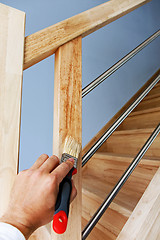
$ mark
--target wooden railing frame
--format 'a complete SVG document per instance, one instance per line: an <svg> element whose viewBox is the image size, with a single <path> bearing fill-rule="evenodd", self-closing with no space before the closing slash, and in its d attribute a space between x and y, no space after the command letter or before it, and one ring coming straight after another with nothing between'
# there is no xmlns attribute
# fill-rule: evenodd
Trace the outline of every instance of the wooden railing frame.
<svg viewBox="0 0 160 240"><path fill-rule="evenodd" d="M58 48L62 45L72 40L77 37L81 36L82 38L99 29L112 22L134 10L139 7L151 1L152 0L131 0L133 1L125 0L111 0L109 1L79 14L49 27L37 32L30 35L25 38L24 66L24 69L26 69L55 53Z"/></svg>

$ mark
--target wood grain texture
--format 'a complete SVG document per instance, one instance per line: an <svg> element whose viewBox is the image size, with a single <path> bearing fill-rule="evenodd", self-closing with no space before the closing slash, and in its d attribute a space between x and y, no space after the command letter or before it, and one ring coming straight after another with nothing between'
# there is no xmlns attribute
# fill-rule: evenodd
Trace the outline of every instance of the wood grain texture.
<svg viewBox="0 0 160 240"><path fill-rule="evenodd" d="M87 238L87 240L93 240L97 239L95 240L100 240L104 239L104 240L106 239L106 235L104 231L99 229L100 228L95 227L92 231ZM86 219L82 217L82 229L87 225L88 221L87 219L86 221ZM113 238L109 238L107 235L107 240L111 240Z"/></svg>
<svg viewBox="0 0 160 240"><path fill-rule="evenodd" d="M144 158L139 164L129 178L123 187L120 191L96 226L95 230L88 236L92 239L96 232L96 230L99 230L99 239L102 239L103 234L105 234L105 239L110 239L115 240L119 234L127 220L131 216L132 212L140 199L157 170L160 166L160 158L156 160ZM83 169L82 172L82 185L83 189L82 202L83 206L82 211L82 218L88 221L118 181L133 159L133 156L127 156L123 154L100 153L96 153Z"/></svg>
<svg viewBox="0 0 160 240"><path fill-rule="evenodd" d="M156 240L160 239L160 186L160 168L159 168L156 173L151 182L147 188L141 199L134 210L132 214L125 225L118 237L117 240L148 240Z"/></svg>
<svg viewBox="0 0 160 240"><path fill-rule="evenodd" d="M39 228L30 236L29 240L51 240L51 236L50 231L49 232L46 226L43 226Z"/></svg>
<svg viewBox="0 0 160 240"><path fill-rule="evenodd" d="M69 41L70 41L79 36L84 37L115 20L141 6L151 0L133 0L135 1L128 0L112 0L105 3L72 17L40 31L26 37L25 42L25 50L24 65L24 69L25 69L33 65L51 55L62 45Z"/></svg>
<svg viewBox="0 0 160 240"><path fill-rule="evenodd" d="M96 153L88 163L86 169L83 169L82 173L82 177L83 189L84 189L104 199L118 181L131 162L134 158L134 156L127 156L123 154L100 153ZM134 208L138 202L152 178L160 166L160 159L154 160L151 158L148 159L144 158L139 164L129 178L113 202L120 206L118 207L124 207L120 212L127 217L129 212L132 212ZM128 211L124 211L125 208Z"/></svg>
<svg viewBox="0 0 160 240"><path fill-rule="evenodd" d="M117 112L110 121L106 124L105 125L89 142L83 149L82 152L82 157L91 147L104 133L115 121L121 114L125 112L125 111L137 98L144 90L146 88L150 85L153 81L160 73L160 69L146 82L132 98ZM159 84L155 84L157 85L153 88L158 88ZM151 90L153 91L153 89Z"/></svg>
<svg viewBox="0 0 160 240"><path fill-rule="evenodd" d="M18 170L19 149L19 145L21 104L22 79L23 67L23 63L25 24L25 13L2 4L0 4L0 184L1 188L0 201L0 215L2 215L7 207L11 188Z"/></svg>
<svg viewBox="0 0 160 240"><path fill-rule="evenodd" d="M155 128L158 124L160 121L160 107L156 107L158 108L152 108L140 111L138 111L131 113L127 119L117 128L117 131L120 130L138 129Z"/></svg>
<svg viewBox="0 0 160 240"><path fill-rule="evenodd" d="M57 155L60 159L63 151L64 142L67 135L72 136L75 140L81 144L82 132L82 95L81 91L82 87L81 78L81 37L79 37L62 46L58 49L55 55L55 62L54 99L54 119L53 142L53 154ZM81 175L81 159L79 159L78 164L78 173L74 176L74 180L78 193L76 198L73 202L70 207L70 211L68 225L66 232L62 235L57 235L52 230L52 239L58 239L65 240L72 239L81 240Z"/></svg>
<svg viewBox="0 0 160 240"><path fill-rule="evenodd" d="M144 144L150 136L154 130L154 128L152 129L148 128L146 129L139 129L127 130L115 131L109 139L100 147L98 151L101 152L107 152L125 154L132 154L136 156L136 155L140 150ZM150 147L145 154L145 156L152 157L159 157L160 155L160 135L158 135Z"/></svg>
<svg viewBox="0 0 160 240"><path fill-rule="evenodd" d="M106 214L105 213L96 225L96 227L90 235L92 240L94 233L98 230L99 230L101 235L100 234L99 239L115 240L117 236L123 227L126 222L128 218L121 214L120 214L112 208L108 208ZM83 199L82 197L83 208L82 215L85 220L89 221L92 216L102 203L102 199L99 196L99 195L92 194L91 192L83 191ZM104 233L105 238L102 238L102 237Z"/></svg>
<svg viewBox="0 0 160 240"><path fill-rule="evenodd" d="M147 110L145 109L160 107L160 97L154 97L151 99L144 99L143 102L136 107L135 110L136 111Z"/></svg>

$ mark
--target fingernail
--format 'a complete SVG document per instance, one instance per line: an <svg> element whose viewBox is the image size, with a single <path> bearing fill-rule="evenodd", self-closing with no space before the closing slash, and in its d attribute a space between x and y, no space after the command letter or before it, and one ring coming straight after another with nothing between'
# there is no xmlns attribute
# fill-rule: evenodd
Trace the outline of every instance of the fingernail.
<svg viewBox="0 0 160 240"><path fill-rule="evenodd" d="M66 160L69 161L73 163L74 165L74 159L73 158L70 158Z"/></svg>

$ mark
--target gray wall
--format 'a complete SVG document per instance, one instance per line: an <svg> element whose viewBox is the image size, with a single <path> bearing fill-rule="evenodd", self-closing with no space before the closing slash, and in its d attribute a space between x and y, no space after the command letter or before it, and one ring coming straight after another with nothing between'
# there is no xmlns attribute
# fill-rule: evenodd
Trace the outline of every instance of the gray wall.
<svg viewBox="0 0 160 240"><path fill-rule="evenodd" d="M152 34L159 29L160 23L160 0L153 0L151 2L134 11L83 39L82 56L82 65L83 87L112 65L130 51ZM54 56L51 57L24 71L22 107L21 139L20 146L20 170L25 169L31 166L38 156L42 153L52 154L53 118L54 62ZM83 122L82 138L83 147L131 97L149 78L159 67L160 57L160 38L158 38L102 84L95 90L83 99ZM34 0L29 0L25 1L19 0L12 1L8 0L2 0L1 2L26 12L26 35L28 35L72 16L104 2L100 0L93 1L89 0L74 1L58 0L48 0L44 1Z"/></svg>

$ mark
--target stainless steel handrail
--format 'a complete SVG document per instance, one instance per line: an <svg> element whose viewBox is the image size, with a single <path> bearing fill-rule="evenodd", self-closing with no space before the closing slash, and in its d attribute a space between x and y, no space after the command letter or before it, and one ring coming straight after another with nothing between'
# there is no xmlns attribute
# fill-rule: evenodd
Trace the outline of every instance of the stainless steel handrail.
<svg viewBox="0 0 160 240"><path fill-rule="evenodd" d="M124 57L115 64L101 75L99 77L92 81L92 82L82 89L82 98L84 97L95 88L107 78L122 66L133 57L144 48L155 39L160 35L160 30L159 30L156 32L143 42L134 49Z"/></svg>
<svg viewBox="0 0 160 240"><path fill-rule="evenodd" d="M102 145L111 135L125 119L134 109L143 99L150 91L158 82L160 79L160 73L153 81L140 95L127 109L107 130L96 142L84 155L82 158L82 168L94 154Z"/></svg>
<svg viewBox="0 0 160 240"><path fill-rule="evenodd" d="M82 232L82 240L86 239L86 238L92 230L96 224L102 216L113 200L128 178L131 174L142 158L153 142L159 133L160 131L160 122L154 131L143 146L135 158L126 170L118 182L112 190L99 208L91 219L86 226Z"/></svg>

